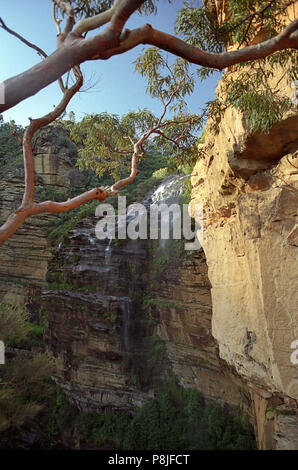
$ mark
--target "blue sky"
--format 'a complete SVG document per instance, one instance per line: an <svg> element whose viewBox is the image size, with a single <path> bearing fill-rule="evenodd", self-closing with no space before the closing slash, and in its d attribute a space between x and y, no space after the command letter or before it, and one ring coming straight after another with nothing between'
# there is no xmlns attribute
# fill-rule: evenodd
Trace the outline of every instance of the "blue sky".
<svg viewBox="0 0 298 470"><path fill-rule="evenodd" d="M150 98L145 92L146 82L134 70L134 61L145 47L139 46L133 50L105 61L93 61L83 64L82 69L87 82L91 76L96 82L95 88L87 92L77 94L68 105L67 111L74 111L78 119L86 113L99 113L105 111L111 113L123 114L131 110L146 107L158 114L161 108L157 100ZM52 0L14 0L10 2L6 0L0 0L0 14L7 26L16 31L30 41L41 47L48 55L55 50L56 38L56 29L52 19ZM40 59L36 52L20 42L17 38L11 36L0 28L1 54L0 82L25 70L37 63ZM39 117L50 111L60 100L61 92L56 82L3 114L5 122L14 119L18 124L27 125L29 116L35 118ZM127 22L127 27L132 28L148 23L157 28L169 33L173 33L176 13L183 5L183 0L173 0L171 5L165 0L158 0L158 15L147 17L136 14ZM203 83L197 81L195 92L188 101L190 112L198 113L205 102L213 98L216 85L220 75L216 75Z"/></svg>

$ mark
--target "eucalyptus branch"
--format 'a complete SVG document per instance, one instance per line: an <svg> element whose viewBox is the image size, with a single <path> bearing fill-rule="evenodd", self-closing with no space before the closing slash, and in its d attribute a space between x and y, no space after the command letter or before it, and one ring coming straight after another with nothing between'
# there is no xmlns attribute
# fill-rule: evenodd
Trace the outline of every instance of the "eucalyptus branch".
<svg viewBox="0 0 298 470"><path fill-rule="evenodd" d="M110 21L114 13L116 6L117 2L115 2L113 6L109 9L90 18L82 19L84 20L79 21L75 28L74 27L73 33L77 35L81 35L90 31L98 28L104 25Z"/></svg>
<svg viewBox="0 0 298 470"><path fill-rule="evenodd" d="M13 136L21 143L22 143L22 139L17 133L15 129L11 134Z"/></svg>
<svg viewBox="0 0 298 470"><path fill-rule="evenodd" d="M53 1L60 9L60 10L68 16L71 16L73 13L73 9L70 3L62 0L53 0Z"/></svg>
<svg viewBox="0 0 298 470"><path fill-rule="evenodd" d="M238 47L238 49L240 48L246 39L247 36L252 24L254 17L253 15L250 19L245 32L241 41Z"/></svg>
<svg viewBox="0 0 298 470"><path fill-rule="evenodd" d="M298 18L291 23L280 33L276 36L263 42L239 49L222 53L209 53L188 44L184 41L172 35L157 30L148 25L130 31L126 30L124 36L119 38L118 31L111 26L112 20L107 28L96 36L84 39L76 36L73 32L67 35L61 47L41 63L22 73L3 82L5 89L5 104L0 104L0 113L10 108L26 98L33 95L62 76L72 67L86 61L100 59L105 60L117 54L121 54L141 44L150 44L184 59L194 64L220 70L230 66L267 57L275 52L291 48L298 49ZM136 10L141 1L123 0L124 4L129 4L130 8L125 13L126 19L132 12ZM113 17L117 14L115 9Z"/></svg>
<svg viewBox="0 0 298 470"><path fill-rule="evenodd" d="M173 92L171 94L167 102L167 103L164 104L164 109L155 127L155 129L158 129L160 126L169 106L172 102L175 96L178 92L181 87L181 86L185 79L178 81L177 85Z"/></svg>
<svg viewBox="0 0 298 470"><path fill-rule="evenodd" d="M184 41L176 37L152 28L147 32L146 42L174 54L195 64L201 65L220 70L233 65L258 59L267 57L275 52L290 48L298 49L298 18L291 23L280 33L276 36L263 42L240 49L222 53L210 53L203 51L196 47L185 43Z"/></svg>
<svg viewBox="0 0 298 470"><path fill-rule="evenodd" d="M169 137L163 132L159 130L155 130L155 131L152 132L159 135L160 135L165 139L173 143L178 146L179 146L178 142L181 138L181 136L177 137L179 138L173 139Z"/></svg>
<svg viewBox="0 0 298 470"><path fill-rule="evenodd" d="M48 56L40 47L30 42L18 33L9 28L4 22L2 18L0 18L0 27L2 28L10 34L14 36L20 40L22 42L29 47L33 49L37 52L39 56L46 59ZM57 79L62 92L64 93L65 89L62 78L61 77Z"/></svg>
<svg viewBox="0 0 298 470"><path fill-rule="evenodd" d="M137 162L139 154L139 150L141 147L145 139L144 134L139 140L138 142L134 144L133 148L133 152L131 160L131 171L129 176L120 180L116 182L109 188L108 193L113 193L117 191L122 187L126 186L134 181L139 171L137 168Z"/></svg>
<svg viewBox="0 0 298 470"><path fill-rule="evenodd" d="M55 4L59 7L62 12L66 14L67 18L65 27L63 33L61 33L60 24L60 20L56 20L56 24L58 24L60 32L58 30L58 36L60 40L60 42L64 42L64 41L68 35L72 30L75 23L74 11L73 8L70 3L66 2L62 0L53 0L54 4Z"/></svg>
<svg viewBox="0 0 298 470"><path fill-rule="evenodd" d="M29 118L30 122L22 138L25 181L25 189L21 205L7 220L0 228L0 244L1 244L13 235L16 231L30 215L44 212L45 203L34 204L35 183L34 178L35 174L33 158L32 141L34 135L36 131L54 121L63 113L72 97L74 96L83 84L83 76L77 73L77 81L70 89L66 90L60 103L55 108L55 109L43 117L36 119ZM48 201L46 207L52 207L51 212L58 212L62 206L56 206L54 202ZM67 202L65 207L69 207L69 202Z"/></svg>
<svg viewBox="0 0 298 470"><path fill-rule="evenodd" d="M61 35L61 28L60 26L61 20L57 18L57 14L56 9L57 6L55 2L53 0L53 6L52 4L53 10L52 10L54 22L57 30L57 34L58 36Z"/></svg>
<svg viewBox="0 0 298 470"><path fill-rule="evenodd" d="M118 40L125 24L129 18L137 9L141 7L145 0L118 0L115 5L112 15L106 30L109 33L113 33Z"/></svg>
<svg viewBox="0 0 298 470"><path fill-rule="evenodd" d="M185 79L181 79L178 83L176 87L171 94L168 100L165 104L161 115L157 122L158 123L146 132L145 131L135 144L130 137L130 139L133 145L133 152L131 162L131 172L129 176L116 182L111 186L110 191L118 191L120 188L132 183L136 177L139 172L137 168L138 157L140 156L140 149L141 151L141 156L144 152L143 147L144 142L153 134L159 134L164 136L167 140L171 140L173 143L173 140L165 136L160 129L164 117L166 113L168 107L171 103L181 87Z"/></svg>
<svg viewBox="0 0 298 470"><path fill-rule="evenodd" d="M33 49L37 52L40 57L46 58L48 57L46 53L39 47L32 43L27 40L19 34L8 27L7 26L4 22L2 18L0 18L0 27L6 31L10 34L16 37L25 44L29 47Z"/></svg>

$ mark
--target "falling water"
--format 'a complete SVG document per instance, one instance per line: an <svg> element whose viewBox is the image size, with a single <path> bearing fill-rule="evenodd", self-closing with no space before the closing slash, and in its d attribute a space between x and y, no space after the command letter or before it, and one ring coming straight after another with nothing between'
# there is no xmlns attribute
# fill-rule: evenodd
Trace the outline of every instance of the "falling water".
<svg viewBox="0 0 298 470"><path fill-rule="evenodd" d="M90 244L93 245L95 245L96 241L97 240L89 235L88 239Z"/></svg>
<svg viewBox="0 0 298 470"><path fill-rule="evenodd" d="M184 180L187 176L172 175L161 182L161 183L153 192L150 196L151 203L160 206L163 204L169 206L173 204L179 204L184 190ZM177 221L177 213L174 212L169 214L170 232L170 239L173 228L176 223L180 223L180 217ZM162 239L159 233L159 246L162 251L166 251L169 247L170 250L171 245L168 240ZM159 224L161 223L162 213L159 216Z"/></svg>
<svg viewBox="0 0 298 470"><path fill-rule="evenodd" d="M189 176L171 175L165 179L154 189L146 196L142 202L142 205L149 211L151 204L159 205L164 204L170 205L179 203L184 189L184 179ZM128 207L126 214L119 214L116 218L117 230L124 228L130 221L136 217L135 213L134 204ZM112 251L111 246L113 238L109 238L109 242L105 250L105 263L108 267L111 262ZM171 230L176 221L176 220L171 212L170 217ZM160 245L164 250L167 244L164 240L160 240ZM89 243L94 244L94 239L89 237Z"/></svg>
<svg viewBox="0 0 298 470"><path fill-rule="evenodd" d="M133 346L132 341L132 334L133 312L133 307L134 305L132 300L131 299L127 299L126 301L121 304L122 314L122 338L123 348L125 352L129 352Z"/></svg>
<svg viewBox="0 0 298 470"><path fill-rule="evenodd" d="M184 182L185 176L172 175L161 182L159 186L151 193L150 198L153 204L158 204L165 203L169 204L174 203L178 203L180 199L184 189Z"/></svg>
<svg viewBox="0 0 298 470"><path fill-rule="evenodd" d="M110 264L112 251L111 249L112 237L111 239L110 237L109 242L105 250L105 264L108 265Z"/></svg>

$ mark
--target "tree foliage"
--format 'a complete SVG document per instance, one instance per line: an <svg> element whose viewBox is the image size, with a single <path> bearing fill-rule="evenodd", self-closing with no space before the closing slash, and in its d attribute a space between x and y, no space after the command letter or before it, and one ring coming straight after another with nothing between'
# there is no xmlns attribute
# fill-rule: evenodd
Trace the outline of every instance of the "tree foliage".
<svg viewBox="0 0 298 470"><path fill-rule="evenodd" d="M31 329L28 320L28 314L20 307L7 304L2 302L0 305L0 337L6 347L6 361L5 365L1 365L0 372L0 432L11 433L18 429L26 423L34 418L42 408L42 397L44 389L46 386L45 379L48 378L53 369L53 364L47 355L44 353L27 354L23 351L18 351L11 357L9 357L8 350L8 345L17 345L20 341L28 339Z"/></svg>
<svg viewBox="0 0 298 470"><path fill-rule="evenodd" d="M287 92L279 86L281 78L274 83L272 79L278 68L283 71L282 76L286 78L289 90L291 83L298 78L298 52L290 49L285 51L278 52L263 59L240 64L225 73L220 97L213 102L209 104L209 114L214 120L214 129L218 130L217 124L227 107L234 107L243 113L251 132L268 132L272 126L282 119L283 115L293 106ZM224 20L220 24L215 10L207 6L200 8L193 8L190 3L186 2L184 7L178 14L176 22L176 32L188 43L209 52L220 53L224 51L226 47L236 47L240 48L248 45L258 36L263 40L267 40L275 36L285 27L286 19L285 10L294 1L283 0L277 1L229 0ZM203 80L210 76L215 70L200 66L197 72L199 77Z"/></svg>
<svg viewBox="0 0 298 470"><path fill-rule="evenodd" d="M267 40L277 35L285 26L287 19L285 12L289 5L294 4L295 0L290 1L288 0L230 0L225 3L223 10L223 16L219 22L214 2L208 2L203 6L199 8L193 7L192 2L186 1L183 8L178 12L175 25L176 33L180 35L184 40L193 45L199 47L204 51L218 53L223 52L227 46L235 45L239 47L243 45L249 45L261 31L262 39Z"/></svg>
<svg viewBox="0 0 298 470"><path fill-rule="evenodd" d="M101 446L112 442L117 450L237 450L252 450L256 448L254 438L246 417L238 412L233 414L230 410L224 409L218 404L214 402L205 405L197 390L190 388L186 389L178 386L173 381L163 384L156 397L151 399L143 406L136 409L132 418L125 413L108 411L101 413L80 413L75 417L75 421L83 440L97 446Z"/></svg>
<svg viewBox="0 0 298 470"><path fill-rule="evenodd" d="M72 0L70 3L73 5L75 14L78 18L88 18L101 13L112 7L114 0ZM155 0L147 0L139 9L139 13L144 14L156 13L157 9L156 2ZM168 0L170 4L172 0Z"/></svg>
<svg viewBox="0 0 298 470"><path fill-rule="evenodd" d="M160 100L161 114L157 118L149 109L140 109L136 111L131 111L122 116L105 113L89 115L73 125L71 135L75 142L80 145L78 165L81 170L92 169L101 177L107 170L116 180L128 171L135 144L142 141L138 155L139 159L145 158L147 150L153 146L164 154L171 155L171 163L173 167L183 164L193 164L196 156L196 145L198 138L198 133L204 122L203 115L195 115L188 113L185 98L193 92L194 86L193 76L189 71L189 63L179 58L170 65L159 49L154 47L149 49L136 60L135 68L147 81L146 91L151 97Z"/></svg>
<svg viewBox="0 0 298 470"><path fill-rule="evenodd" d="M123 172L127 171L130 164L133 142L137 141L147 124L150 125L155 121L154 115L148 110L144 109L137 112L130 112L123 116L113 115L106 113L87 115L79 122L74 125L72 132L72 137L76 143L82 145L79 151L78 165L81 170L88 169L94 170L97 175L101 176L107 171L113 176L115 180L120 177Z"/></svg>
<svg viewBox="0 0 298 470"><path fill-rule="evenodd" d="M22 161L22 146L19 140L15 137L15 133L21 140L24 130L21 126L16 125L15 121L4 122L2 114L0 116L0 173L13 166L17 163L16 162Z"/></svg>

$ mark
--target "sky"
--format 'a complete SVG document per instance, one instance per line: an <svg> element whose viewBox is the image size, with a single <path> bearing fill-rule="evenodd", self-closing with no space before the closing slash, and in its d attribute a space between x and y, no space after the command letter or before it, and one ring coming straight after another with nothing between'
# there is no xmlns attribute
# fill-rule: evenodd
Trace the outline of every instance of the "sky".
<svg viewBox="0 0 298 470"><path fill-rule="evenodd" d="M146 83L144 79L134 71L134 60L145 50L146 46L140 46L124 54L115 56L105 61L91 61L84 63L81 67L87 83L89 79L96 85L93 89L78 94L72 99L67 108L67 112L73 111L78 119L82 118L85 114L107 112L121 115L129 111L146 107L158 116L161 110L160 103L145 93ZM56 29L52 17L52 0L46 0L0 0L0 15L8 27L14 30L31 42L39 46L49 55L56 49ZM0 82L22 72L36 64L41 60L36 52L0 28L1 59ZM62 95L58 84L54 83L21 103L3 113L4 121L14 120L25 127L28 123L28 117L37 118L49 112L60 100ZM141 16L136 13L129 20L126 26L131 29L147 23L165 32L173 34L176 14L179 9L183 7L183 0L173 0L170 5L167 0L158 0L158 15ZM195 91L188 101L189 111L198 115L204 103L214 98L214 91L221 74L217 73L204 82L196 81ZM200 0L195 0L194 4L199 4ZM194 72L197 67L193 66Z"/></svg>

